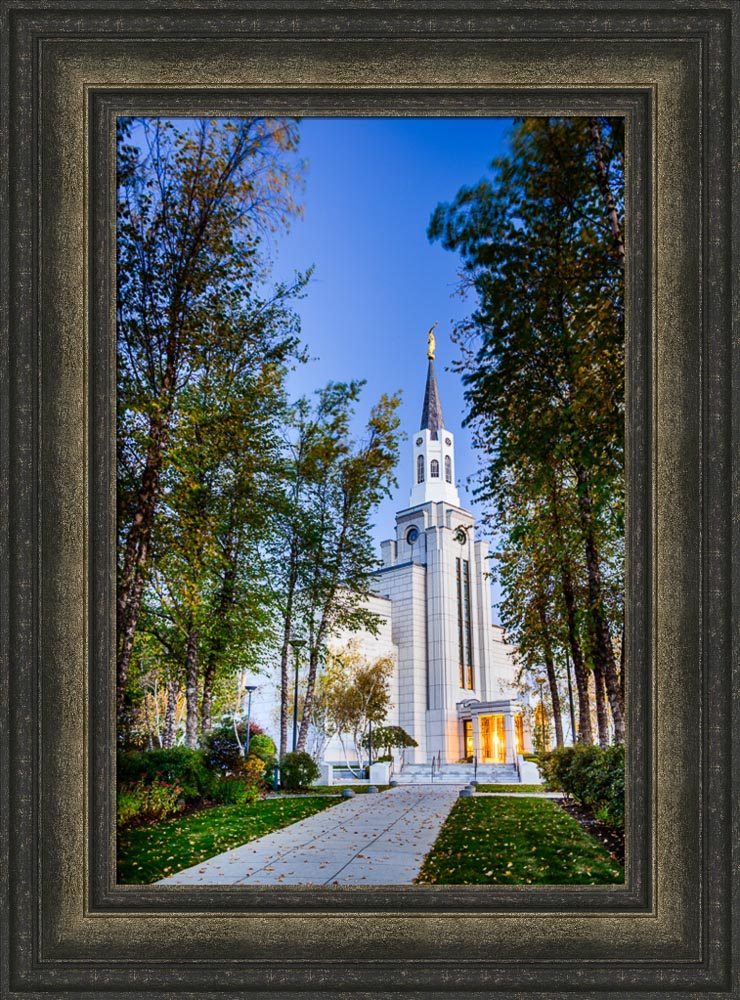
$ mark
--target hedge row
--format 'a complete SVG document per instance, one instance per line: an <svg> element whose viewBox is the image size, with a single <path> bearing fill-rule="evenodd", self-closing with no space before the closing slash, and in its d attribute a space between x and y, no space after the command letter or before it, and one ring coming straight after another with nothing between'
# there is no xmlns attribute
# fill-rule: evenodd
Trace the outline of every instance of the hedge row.
<svg viewBox="0 0 740 1000"><path fill-rule="evenodd" d="M117 765L118 795L118 822L121 827L165 817L185 805L228 804L255 801L269 785L275 760L276 746L269 736L253 729L250 738L249 756L245 759L231 727L222 727L210 734L201 750L183 747L119 753ZM281 786L287 789L307 787L318 777L319 769L307 753L292 753L284 756L281 762ZM245 733L241 731L240 736L243 746Z"/></svg>
<svg viewBox="0 0 740 1000"><path fill-rule="evenodd" d="M560 747L540 758L540 767L544 781L550 790L563 792L569 797L589 808L600 821L623 832L624 825L625 763L624 746L612 746L604 749L594 746L578 745L570 747Z"/></svg>

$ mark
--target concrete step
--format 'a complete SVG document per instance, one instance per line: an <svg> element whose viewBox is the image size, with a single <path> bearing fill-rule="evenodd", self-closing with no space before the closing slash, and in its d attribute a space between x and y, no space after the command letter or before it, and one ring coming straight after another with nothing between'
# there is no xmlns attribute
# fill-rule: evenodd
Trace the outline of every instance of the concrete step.
<svg viewBox="0 0 740 1000"><path fill-rule="evenodd" d="M476 772L472 764L443 764L440 771L436 771L432 779L431 764L409 764L400 772L396 772L394 778L401 784L466 784L476 778L479 783L493 784L498 783L520 783L519 775L514 765L510 764L491 765L491 764L479 765Z"/></svg>

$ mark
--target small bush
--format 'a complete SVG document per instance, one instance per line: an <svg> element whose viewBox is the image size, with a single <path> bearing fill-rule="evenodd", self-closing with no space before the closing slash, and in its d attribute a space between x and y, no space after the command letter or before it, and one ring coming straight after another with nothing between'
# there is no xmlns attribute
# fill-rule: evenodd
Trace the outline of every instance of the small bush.
<svg viewBox="0 0 740 1000"><path fill-rule="evenodd" d="M307 787L318 778L320 772L318 766L310 755L305 752L291 752L284 755L280 761L280 779L281 787L285 789L298 789Z"/></svg>
<svg viewBox="0 0 740 1000"><path fill-rule="evenodd" d="M250 744L249 748L250 754L256 756L264 762L266 774L270 774L276 762L277 754L277 749L275 743L269 735L260 733L250 737Z"/></svg>
<svg viewBox="0 0 740 1000"><path fill-rule="evenodd" d="M246 732L246 727L245 723L240 723L237 727L239 737L238 741L232 724L214 728L210 734L206 737L204 742L207 766L226 776L238 774L243 768L245 759L239 744L245 746ZM255 738L264 734L262 728L255 723L250 723L250 752Z"/></svg>
<svg viewBox="0 0 740 1000"><path fill-rule="evenodd" d="M540 763L543 779L550 790L563 791L565 795L590 808L597 819L620 830L624 830L624 794L625 782L623 746L612 746L605 749L577 744L572 747L560 747L543 756Z"/></svg>
<svg viewBox="0 0 740 1000"><path fill-rule="evenodd" d="M117 804L117 822L119 827L131 826L151 821L162 820L178 810L178 803L181 799L182 788L178 785L159 781L150 784L142 780L135 783L124 784L119 790Z"/></svg>
<svg viewBox="0 0 740 1000"><path fill-rule="evenodd" d="M190 803L212 798L219 778L207 767L205 751L180 746L167 749L156 749L145 751L134 751L118 754L117 777L119 786L140 781L150 785L162 780L167 783L176 783L180 786L182 799Z"/></svg>
<svg viewBox="0 0 740 1000"><path fill-rule="evenodd" d="M243 779L236 777L223 777L215 783L212 798L214 802L220 805L231 805L236 804L240 801L244 784Z"/></svg>
<svg viewBox="0 0 740 1000"><path fill-rule="evenodd" d="M265 769L265 763L257 756L250 753L244 764L242 771L242 778L243 792L241 801L248 806L252 805L260 799L266 790L266 784L264 779Z"/></svg>

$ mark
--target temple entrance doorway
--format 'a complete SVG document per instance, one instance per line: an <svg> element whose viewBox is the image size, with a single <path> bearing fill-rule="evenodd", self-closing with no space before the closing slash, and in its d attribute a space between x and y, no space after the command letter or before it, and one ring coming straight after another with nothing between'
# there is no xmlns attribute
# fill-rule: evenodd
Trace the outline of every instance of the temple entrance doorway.
<svg viewBox="0 0 740 1000"><path fill-rule="evenodd" d="M486 763L502 764L506 762L506 741L504 715L500 714L479 715L481 750L481 762Z"/></svg>

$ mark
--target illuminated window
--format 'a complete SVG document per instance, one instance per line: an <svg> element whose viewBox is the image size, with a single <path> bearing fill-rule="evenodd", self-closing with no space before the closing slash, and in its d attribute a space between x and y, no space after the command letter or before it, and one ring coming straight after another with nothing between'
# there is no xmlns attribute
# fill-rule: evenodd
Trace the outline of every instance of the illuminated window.
<svg viewBox="0 0 740 1000"><path fill-rule="evenodd" d="M432 460L430 467L430 476L433 478L439 478L440 473L439 464L438 460Z"/></svg>
<svg viewBox="0 0 740 1000"><path fill-rule="evenodd" d="M524 754L524 739L523 714L518 714L514 717L515 727L516 750L517 754Z"/></svg>
<svg viewBox="0 0 740 1000"><path fill-rule="evenodd" d="M463 724L464 730L465 756L472 758L475 754L472 720L464 720Z"/></svg>
<svg viewBox="0 0 740 1000"><path fill-rule="evenodd" d="M420 454L417 458L417 483L420 483L424 481L424 456Z"/></svg>
<svg viewBox="0 0 740 1000"><path fill-rule="evenodd" d="M444 460L445 470L445 478L446 482L451 483L452 481L452 465L450 455L446 455Z"/></svg>
<svg viewBox="0 0 740 1000"><path fill-rule="evenodd" d="M459 678L460 687L465 689L474 690L472 643L472 632L469 561L457 558L456 564L457 599L458 611Z"/></svg>
<svg viewBox="0 0 740 1000"><path fill-rule="evenodd" d="M536 732L539 740L544 742L544 750L547 751L550 749L550 742L549 721L548 714L541 701L535 709L534 718Z"/></svg>

